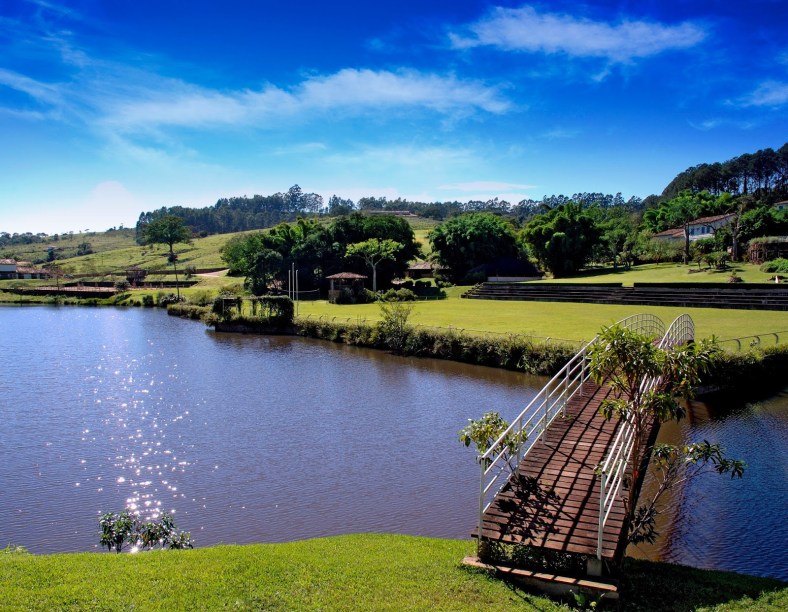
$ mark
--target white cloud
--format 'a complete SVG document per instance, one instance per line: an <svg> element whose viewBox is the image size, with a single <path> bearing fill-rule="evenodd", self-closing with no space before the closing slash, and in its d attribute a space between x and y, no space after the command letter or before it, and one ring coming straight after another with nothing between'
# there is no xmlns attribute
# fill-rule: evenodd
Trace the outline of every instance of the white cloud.
<svg viewBox="0 0 788 612"><path fill-rule="evenodd" d="M464 34L450 33L451 44L459 49L481 46L492 46L504 50L551 54L562 53L570 56L604 58L612 62L620 63L654 55L667 51L693 47L705 39L706 33L700 26L685 22L674 26L654 22L623 20L615 24L565 14L549 13L540 13L533 7L526 6L514 9L497 7L486 17L468 26Z"/></svg>
<svg viewBox="0 0 788 612"><path fill-rule="evenodd" d="M514 190L526 190L531 189L535 186L524 184L517 184L504 182L488 181L475 181L468 182L449 184L439 186L438 189L451 191L474 192L488 192Z"/></svg>
<svg viewBox="0 0 788 612"><path fill-rule="evenodd" d="M46 104L56 104L60 102L61 98L58 86L38 81L16 72L0 68L0 84L16 91L26 94L37 101Z"/></svg>
<svg viewBox="0 0 788 612"><path fill-rule="evenodd" d="M788 83L770 80L764 82L759 86L750 94L741 100L742 106L754 106L779 107L788 104Z"/></svg>
<svg viewBox="0 0 788 612"><path fill-rule="evenodd" d="M396 111L425 110L448 116L462 116L477 112L504 113L511 105L498 89L477 81L461 79L453 75L440 75L409 70L393 71L346 68L330 75L312 76L291 88L285 89L270 84L258 89L219 91L112 63L93 61L85 70L78 70L70 82L46 83L0 68L0 83L28 95L48 109L50 114L57 114L119 134L160 134L162 129L173 127L206 130L221 128L278 127L285 121L304 123L334 112L349 116L367 114L389 114Z"/></svg>
<svg viewBox="0 0 788 612"><path fill-rule="evenodd" d="M306 121L329 112L356 114L404 109L425 109L444 114L478 112L503 113L510 105L495 89L475 81L465 81L454 77L408 71L399 72L345 69L331 75L310 77L289 91L270 85L257 91L247 90L223 93L181 83L170 83L166 89L140 90L123 99L112 100L105 109L104 124L126 131L148 130L166 126L201 128L225 126L273 126L284 118Z"/></svg>

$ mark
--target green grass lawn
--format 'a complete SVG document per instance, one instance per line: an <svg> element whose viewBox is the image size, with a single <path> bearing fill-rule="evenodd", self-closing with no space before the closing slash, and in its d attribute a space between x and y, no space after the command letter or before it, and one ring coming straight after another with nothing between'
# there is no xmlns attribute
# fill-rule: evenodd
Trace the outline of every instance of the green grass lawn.
<svg viewBox="0 0 788 612"><path fill-rule="evenodd" d="M788 313L777 311L763 311L617 305L459 299L458 295L468 288L455 287L448 290L449 298L444 300L417 302L411 316L411 323L428 326L449 327L485 332L522 334L575 341L589 340L602 328L633 314L644 312L654 313L668 324L685 311L690 313L696 323L696 335L701 338L716 335L719 340L779 331L788 331ZM299 316L321 316L374 321L380 319L380 308L377 304L354 305L332 305L325 301L311 302L302 301L298 305ZM780 336L782 342L788 342L788 333Z"/></svg>
<svg viewBox="0 0 788 612"><path fill-rule="evenodd" d="M661 263L659 264L642 264L627 270L620 268L614 272L612 267L592 268L570 278L553 279L551 278L536 282L551 283L621 283L625 286L631 286L635 282L664 283L690 282L695 283L726 283L731 273L735 271L746 283L761 283L768 282L769 274L760 271L757 265L746 263L731 263L726 271L708 270L704 266L701 272L693 272L699 269L697 264L686 265L677 263Z"/></svg>
<svg viewBox="0 0 788 612"><path fill-rule="evenodd" d="M474 542L391 535L352 535L288 543L214 547L189 551L162 551L128 555L88 553L51 555L0 554L0 609L17 610L203 610L226 609L280 610L551 610L567 609L549 599L531 594L487 575L461 566L461 558L474 552ZM623 610L776 610L788 607L788 585L776 581L632 560L622 586Z"/></svg>

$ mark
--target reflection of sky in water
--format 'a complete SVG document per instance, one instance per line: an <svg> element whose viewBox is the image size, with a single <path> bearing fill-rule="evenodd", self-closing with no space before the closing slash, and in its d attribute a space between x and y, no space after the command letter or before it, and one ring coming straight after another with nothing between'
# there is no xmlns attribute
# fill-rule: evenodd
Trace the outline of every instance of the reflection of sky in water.
<svg viewBox="0 0 788 612"><path fill-rule="evenodd" d="M22 544L35 553L98 549L98 515L126 507L148 520L165 511L174 513L178 527L192 532L199 546L225 542L271 542L351 532L382 531L466 538L473 522L478 473L471 451L457 444L457 432L470 417L495 408L511 419L533 392L522 374L426 360L407 360L332 344L295 339L211 334L200 324L167 317L162 311L40 307L0 309L0 323L11 332L3 339L7 366L0 371L0 437L4 461L0 461L0 542Z"/></svg>

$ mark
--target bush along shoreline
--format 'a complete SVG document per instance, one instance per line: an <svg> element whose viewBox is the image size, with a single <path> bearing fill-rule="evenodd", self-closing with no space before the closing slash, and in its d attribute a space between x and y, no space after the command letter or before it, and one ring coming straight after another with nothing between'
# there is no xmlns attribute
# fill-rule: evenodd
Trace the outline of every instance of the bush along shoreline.
<svg viewBox="0 0 788 612"><path fill-rule="evenodd" d="M376 325L360 323L323 321L302 318L294 321L297 335L356 346L386 350L401 355L442 359L506 369L540 375L552 376L577 352L575 347L563 344L539 344L521 336L489 337L472 335L452 330L436 330L386 324L385 320Z"/></svg>
<svg viewBox="0 0 788 612"><path fill-rule="evenodd" d="M524 372L528 374L554 376L577 351L577 347L561 343L538 343L524 336L478 336L451 329L430 329L411 326L408 321L412 306L399 302L381 304L383 319L375 324L368 323L294 317L289 299L283 296L261 300L253 314L238 314L238 298L217 298L212 307L177 303L168 305L167 314L205 322L219 332L294 335L362 347L384 350L400 355L433 358ZM722 391L734 391L767 395L785 387L784 373L788 370L788 344L764 348L754 347L743 353L720 351L714 355L709 370L703 375L697 393L704 395Z"/></svg>

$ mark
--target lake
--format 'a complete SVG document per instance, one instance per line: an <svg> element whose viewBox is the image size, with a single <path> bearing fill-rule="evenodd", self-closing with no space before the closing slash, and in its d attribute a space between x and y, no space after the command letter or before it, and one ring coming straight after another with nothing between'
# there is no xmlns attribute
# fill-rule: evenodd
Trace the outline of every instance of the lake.
<svg viewBox="0 0 788 612"><path fill-rule="evenodd" d="M98 550L98 515L129 508L150 519L164 511L173 512L179 528L191 531L197 547L223 543L276 542L346 533L385 532L467 539L476 523L478 470L473 451L457 442L457 430L486 411L497 410L507 419L515 417L546 381L519 373L443 361L397 357L380 352L301 338L216 334L198 323L170 317L160 310L71 307L0 307L3 336L3 366L0 372L0 546L19 543L35 553ZM677 499L678 517L664 526L662 540L639 554L692 565L788 579L786 511L788 496L788 391L760 403L717 408L697 403L689 420L660 434L675 441L707 438L722 443L733 457L745 459L749 465L741 482L710 475Z"/></svg>
<svg viewBox="0 0 788 612"><path fill-rule="evenodd" d="M402 358L375 351L299 338L216 334L199 323L168 317L162 310L43 307L0 307L3 330L3 367L0 373L0 438L3 450L0 465L0 544L22 544L35 553L97 549L99 513L129 508L150 519L162 511L174 512L178 528L191 531L198 547L220 543L275 542L354 532L391 532L466 539L475 525L479 477L473 451L458 443L457 431L487 410L497 410L511 420L544 384L544 379L506 371L433 360Z"/></svg>

